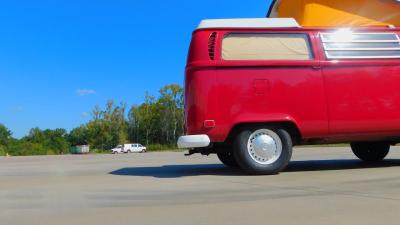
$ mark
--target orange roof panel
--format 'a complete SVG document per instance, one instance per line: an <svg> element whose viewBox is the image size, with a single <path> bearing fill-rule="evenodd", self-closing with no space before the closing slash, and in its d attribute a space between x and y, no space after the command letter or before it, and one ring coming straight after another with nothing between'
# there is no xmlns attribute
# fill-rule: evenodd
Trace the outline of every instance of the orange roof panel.
<svg viewBox="0 0 400 225"><path fill-rule="evenodd" d="M290 17L295 18L301 26L372 26L384 26L389 25L400 26L400 2L393 0L348 0L344 1L332 0L278 0L273 2L270 12L268 16L271 17L285 18Z"/></svg>

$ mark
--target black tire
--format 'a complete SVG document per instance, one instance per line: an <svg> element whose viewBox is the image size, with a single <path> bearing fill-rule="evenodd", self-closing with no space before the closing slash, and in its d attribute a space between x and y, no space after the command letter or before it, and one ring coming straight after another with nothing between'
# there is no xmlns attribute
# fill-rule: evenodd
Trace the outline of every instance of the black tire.
<svg viewBox="0 0 400 225"><path fill-rule="evenodd" d="M351 148L354 154L360 159L367 162L378 162L383 160L388 154L390 150L390 144L379 142L358 142L354 143L351 143Z"/></svg>
<svg viewBox="0 0 400 225"><path fill-rule="evenodd" d="M225 165L229 167L239 167L239 166L234 156L233 151L231 151L227 150L229 151L219 152L218 151L217 155L220 161Z"/></svg>
<svg viewBox="0 0 400 225"><path fill-rule="evenodd" d="M279 128L271 127L258 127L251 129L244 129L236 136L234 144L234 155L239 166L246 172L250 174L257 175L271 175L276 174L286 168L291 158L293 146L291 137L287 131L283 129ZM281 153L276 160L268 164L263 164L257 161L251 156L247 146L252 133L260 131L261 130L267 130L270 132L274 133L281 143Z"/></svg>

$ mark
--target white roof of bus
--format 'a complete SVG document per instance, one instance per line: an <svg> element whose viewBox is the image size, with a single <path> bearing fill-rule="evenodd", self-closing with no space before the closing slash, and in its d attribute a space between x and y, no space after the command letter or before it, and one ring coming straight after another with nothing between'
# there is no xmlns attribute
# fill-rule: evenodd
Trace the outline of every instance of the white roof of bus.
<svg viewBox="0 0 400 225"><path fill-rule="evenodd" d="M292 18L249 18L247 19L210 19L201 21L197 29L212 28L296 28L300 27L296 20Z"/></svg>

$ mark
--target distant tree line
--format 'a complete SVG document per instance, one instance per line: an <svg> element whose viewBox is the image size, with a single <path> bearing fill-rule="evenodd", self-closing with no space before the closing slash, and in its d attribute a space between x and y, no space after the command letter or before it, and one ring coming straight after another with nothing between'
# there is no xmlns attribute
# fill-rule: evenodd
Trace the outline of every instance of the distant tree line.
<svg viewBox="0 0 400 225"><path fill-rule="evenodd" d="M140 143L146 145L151 150L161 150L169 148L174 148L177 138L183 134L183 87L173 84L161 88L157 97L150 95L146 93L142 104L133 106L128 109L125 103L116 104L113 100L109 100L106 104L104 108L97 106L92 111L90 121L68 132L64 129L47 130L43 130L36 128L31 129L28 135L20 139L16 139L12 138L12 133L5 125L0 124L0 155L35 155L58 154L67 154L72 146L81 145L89 145L92 150L104 151L112 148L119 144L128 143Z"/></svg>

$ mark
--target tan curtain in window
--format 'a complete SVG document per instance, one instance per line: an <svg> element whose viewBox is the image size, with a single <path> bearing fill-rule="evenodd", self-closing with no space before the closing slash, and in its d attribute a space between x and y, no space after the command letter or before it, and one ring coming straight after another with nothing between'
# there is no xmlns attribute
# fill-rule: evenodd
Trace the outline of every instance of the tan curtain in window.
<svg viewBox="0 0 400 225"><path fill-rule="evenodd" d="M224 38L222 48L222 58L225 60L307 60L311 58L307 39L305 35L279 34L231 34Z"/></svg>

